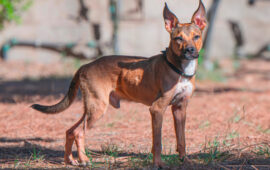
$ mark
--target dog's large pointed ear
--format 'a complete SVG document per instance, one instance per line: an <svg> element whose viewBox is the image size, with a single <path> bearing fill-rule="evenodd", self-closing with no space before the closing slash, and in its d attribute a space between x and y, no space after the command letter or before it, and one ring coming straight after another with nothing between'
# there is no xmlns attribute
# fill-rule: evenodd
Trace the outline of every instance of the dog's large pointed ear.
<svg viewBox="0 0 270 170"><path fill-rule="evenodd" d="M179 22L177 18L169 9L166 3L165 2L165 6L163 11L163 15L165 23L165 27L168 32L171 33L173 28L175 28Z"/></svg>
<svg viewBox="0 0 270 170"><path fill-rule="evenodd" d="M199 6L197 10L194 13L191 21L193 21L191 22L195 24L202 30L203 30L207 24L206 13L205 8L201 0L200 1Z"/></svg>

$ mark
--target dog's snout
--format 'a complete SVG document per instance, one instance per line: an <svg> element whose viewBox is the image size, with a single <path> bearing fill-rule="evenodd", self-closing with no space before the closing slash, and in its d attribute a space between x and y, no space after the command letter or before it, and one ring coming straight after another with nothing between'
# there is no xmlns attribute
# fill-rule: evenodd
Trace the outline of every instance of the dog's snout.
<svg viewBox="0 0 270 170"><path fill-rule="evenodd" d="M197 49L193 46L189 46L185 48L184 51L184 55L185 59L189 60L198 58L198 54Z"/></svg>
<svg viewBox="0 0 270 170"><path fill-rule="evenodd" d="M186 53L190 53L191 54L195 52L195 48L193 47L187 47L185 51Z"/></svg>

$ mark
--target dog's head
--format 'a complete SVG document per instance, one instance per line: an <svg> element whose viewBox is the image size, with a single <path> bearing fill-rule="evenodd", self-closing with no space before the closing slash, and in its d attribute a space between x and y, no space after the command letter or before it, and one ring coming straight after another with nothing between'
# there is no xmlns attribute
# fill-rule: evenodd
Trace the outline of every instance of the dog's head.
<svg viewBox="0 0 270 170"><path fill-rule="evenodd" d="M201 49L202 45L202 32L207 24L205 8L201 0L200 1L199 6L197 10L195 11L193 15L190 23L183 23L183 24L179 22L177 17L170 11L166 3L164 8L163 15L165 23L165 27L166 29L170 34L171 38L170 43L170 47L172 50L175 56L178 57L177 60L185 59L186 60L190 60L198 58L199 54L199 50Z"/></svg>

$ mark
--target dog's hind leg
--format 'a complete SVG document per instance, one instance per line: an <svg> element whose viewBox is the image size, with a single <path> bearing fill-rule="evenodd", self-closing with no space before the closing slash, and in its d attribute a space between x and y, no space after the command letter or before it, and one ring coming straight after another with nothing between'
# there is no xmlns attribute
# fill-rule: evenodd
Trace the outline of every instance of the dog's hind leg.
<svg viewBox="0 0 270 170"><path fill-rule="evenodd" d="M77 165L78 165L78 164L77 160L74 159L72 153L72 146L74 142L75 138L75 132L74 134L75 129L77 129L79 125L83 122L85 118L85 113L80 120L76 123L69 129L66 132L66 137L65 152L64 159L66 164Z"/></svg>
<svg viewBox="0 0 270 170"><path fill-rule="evenodd" d="M65 155L65 163L75 165L86 165L89 163L89 159L86 155L85 150L85 137L86 129L89 129L105 112L109 102L109 95L110 94L106 95L105 91L101 91L98 95L98 92L90 92L90 90L88 90L87 86L81 86L82 96L83 94L84 108L84 113L80 120L71 127L66 133ZM72 157L72 146L74 142L74 140L77 147L78 154L79 160L79 163Z"/></svg>
<svg viewBox="0 0 270 170"><path fill-rule="evenodd" d="M89 88L81 88L82 94L83 94L84 106L84 115L80 121L79 120L77 127L73 130L74 138L75 136L75 141L77 148L79 160L81 164L81 165L85 165L89 164L89 158L86 156L85 151L85 137L86 129L90 129L95 122L104 114L109 103L109 95L110 94L106 95L105 90L100 91L100 92L96 91L94 92L87 89Z"/></svg>

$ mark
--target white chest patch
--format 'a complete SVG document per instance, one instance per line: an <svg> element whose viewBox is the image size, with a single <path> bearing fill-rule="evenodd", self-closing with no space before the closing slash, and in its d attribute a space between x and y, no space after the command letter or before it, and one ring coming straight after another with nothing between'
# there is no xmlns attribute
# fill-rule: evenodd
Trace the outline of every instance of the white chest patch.
<svg viewBox="0 0 270 170"><path fill-rule="evenodd" d="M183 97L185 96L189 96L191 95L193 90L193 86L191 82L188 79L184 78L183 80L178 82L176 86L175 93L175 95L179 94L180 95Z"/></svg>
<svg viewBox="0 0 270 170"><path fill-rule="evenodd" d="M183 60L181 65L183 70L186 75L194 75L196 70L196 60Z"/></svg>
<svg viewBox="0 0 270 170"><path fill-rule="evenodd" d="M188 79L184 78L180 81L179 79L179 81L176 85L176 86L173 99L171 102L171 104L173 104L178 103L181 99L185 98L189 98L192 95L193 89L194 88L193 85Z"/></svg>

